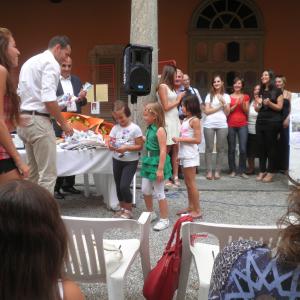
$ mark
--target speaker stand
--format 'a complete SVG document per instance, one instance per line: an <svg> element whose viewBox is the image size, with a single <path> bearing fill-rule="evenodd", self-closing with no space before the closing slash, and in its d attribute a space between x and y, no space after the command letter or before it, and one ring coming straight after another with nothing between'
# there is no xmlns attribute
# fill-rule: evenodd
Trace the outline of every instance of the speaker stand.
<svg viewBox="0 0 300 300"><path fill-rule="evenodd" d="M137 96L135 95L131 95L131 102L133 109L133 121L136 125L137 117ZM133 207L136 207L136 172L133 178Z"/></svg>

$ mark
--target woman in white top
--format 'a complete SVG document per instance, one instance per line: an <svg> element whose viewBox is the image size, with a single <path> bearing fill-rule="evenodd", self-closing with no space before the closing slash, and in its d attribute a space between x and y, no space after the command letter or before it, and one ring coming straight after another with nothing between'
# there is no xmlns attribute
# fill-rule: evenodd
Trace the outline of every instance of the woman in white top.
<svg viewBox="0 0 300 300"><path fill-rule="evenodd" d="M44 188L26 180L14 180L1 185L0 190L0 263L0 300L83 300L84 297L78 286L73 282L64 278L62 273L64 261L67 254L67 247L68 235L63 221L60 215L59 206L51 194Z"/></svg>
<svg viewBox="0 0 300 300"><path fill-rule="evenodd" d="M172 65L165 65L159 82L157 94L158 100L160 102L165 113L165 118L167 137L167 150L169 154L172 150L172 157L171 157L173 173L173 180L175 185L179 185L178 174L178 144L174 143L172 139L174 137L179 137L180 127L180 123L177 106L179 106L183 96L185 95L185 91L177 94L174 87L174 82L176 78L176 67Z"/></svg>
<svg viewBox="0 0 300 300"><path fill-rule="evenodd" d="M254 86L253 93L253 98L250 102L248 114L248 132L247 149L248 169L246 173L247 175L251 175L255 174L255 157L259 157L258 146L258 144L256 136L256 121L258 113L256 112L255 108L256 102L259 96L260 89L260 85L259 84Z"/></svg>
<svg viewBox="0 0 300 300"><path fill-rule="evenodd" d="M216 136L216 150L217 154L216 159L216 165L214 177L216 179L220 179L220 175L222 163L226 152L227 137L228 133L227 117L230 111L230 96L224 92L224 83L219 74L213 77L210 93L206 96L205 103L205 112L206 116L203 124L206 147L205 148L205 155L206 167L207 171L206 178L209 180L213 179L212 164L212 152L213 152L215 136Z"/></svg>

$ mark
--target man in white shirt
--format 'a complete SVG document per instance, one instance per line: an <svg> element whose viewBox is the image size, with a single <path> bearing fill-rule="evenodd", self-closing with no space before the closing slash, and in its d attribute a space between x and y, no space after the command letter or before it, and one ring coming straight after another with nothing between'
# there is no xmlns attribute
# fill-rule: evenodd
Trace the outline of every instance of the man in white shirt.
<svg viewBox="0 0 300 300"><path fill-rule="evenodd" d="M50 114L60 124L66 135L72 135L73 131L72 126L63 117L57 102L56 92L60 77L60 65L71 53L70 40L65 36L55 36L49 41L48 50L32 57L23 64L20 73L18 89L18 93L21 99L21 113L22 117L25 121L23 126L18 128L18 133L25 145L28 162L30 169L30 180L42 186L54 194L54 187L57 175L56 164L56 139L50 119Z"/></svg>

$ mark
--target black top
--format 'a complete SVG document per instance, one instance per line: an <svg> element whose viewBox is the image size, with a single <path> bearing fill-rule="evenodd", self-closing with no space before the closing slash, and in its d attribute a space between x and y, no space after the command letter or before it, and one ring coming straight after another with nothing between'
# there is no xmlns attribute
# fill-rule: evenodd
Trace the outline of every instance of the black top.
<svg viewBox="0 0 300 300"><path fill-rule="evenodd" d="M290 112L290 100L285 98L283 100L283 105L282 112L283 120L286 119L287 115L288 116Z"/></svg>
<svg viewBox="0 0 300 300"><path fill-rule="evenodd" d="M257 120L258 123L273 122L282 122L282 113L283 112L274 110L268 106L265 106L263 103L262 106L258 113ZM263 100L269 98L271 102L277 104L277 99L281 94L282 96L282 90L280 89L275 88L271 90L265 90L261 92L260 96Z"/></svg>

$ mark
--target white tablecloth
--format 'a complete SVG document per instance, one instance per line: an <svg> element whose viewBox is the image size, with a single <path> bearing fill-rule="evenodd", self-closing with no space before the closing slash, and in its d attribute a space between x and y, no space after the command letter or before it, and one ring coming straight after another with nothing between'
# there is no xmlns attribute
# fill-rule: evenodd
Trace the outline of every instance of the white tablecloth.
<svg viewBox="0 0 300 300"><path fill-rule="evenodd" d="M102 195L108 207L113 208L117 206L118 202L112 168L112 153L108 149L78 150L63 150L57 146L57 170L58 176L66 176L84 174L85 195L89 196L89 185L88 174L93 174L97 194ZM25 161L26 158L26 154L25 150L18 150Z"/></svg>

